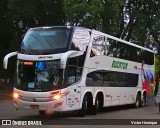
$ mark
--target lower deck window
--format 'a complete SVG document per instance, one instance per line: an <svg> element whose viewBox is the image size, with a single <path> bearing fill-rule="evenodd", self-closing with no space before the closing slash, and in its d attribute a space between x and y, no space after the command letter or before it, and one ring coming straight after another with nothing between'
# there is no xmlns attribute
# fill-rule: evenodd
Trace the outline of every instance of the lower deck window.
<svg viewBox="0 0 160 128"><path fill-rule="evenodd" d="M86 86L94 86L115 87L136 87L138 84L138 74L128 73L121 72L111 71L106 71L102 70L100 71L96 71L88 73L86 80Z"/></svg>

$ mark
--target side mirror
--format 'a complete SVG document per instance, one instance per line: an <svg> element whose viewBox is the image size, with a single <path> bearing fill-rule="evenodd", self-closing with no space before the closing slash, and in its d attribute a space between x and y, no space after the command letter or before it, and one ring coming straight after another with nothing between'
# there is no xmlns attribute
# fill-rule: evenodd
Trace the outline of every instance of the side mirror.
<svg viewBox="0 0 160 128"><path fill-rule="evenodd" d="M60 67L61 69L65 69L66 65L67 59L70 58L82 55L84 54L84 51L69 51L65 53L64 53L61 58L60 63Z"/></svg>
<svg viewBox="0 0 160 128"><path fill-rule="evenodd" d="M6 69L7 69L8 61L9 58L18 54L18 51L14 52L12 52L8 54L4 57L3 64L3 68Z"/></svg>

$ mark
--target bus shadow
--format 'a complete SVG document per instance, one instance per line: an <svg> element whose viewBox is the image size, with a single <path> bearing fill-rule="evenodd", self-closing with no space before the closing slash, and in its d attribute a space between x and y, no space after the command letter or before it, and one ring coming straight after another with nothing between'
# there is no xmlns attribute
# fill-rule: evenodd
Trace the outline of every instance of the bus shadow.
<svg viewBox="0 0 160 128"><path fill-rule="evenodd" d="M43 116L36 114L38 115L33 115L21 117L23 119L47 119L45 118L52 119L65 119L74 118L78 118L78 116L75 111L70 111L68 112L56 112L52 114ZM119 106L105 107L98 111L98 114L102 114L116 112L124 110L134 109L138 109L136 108L132 105L121 105ZM89 114L91 113L87 111L87 116L95 116L91 114ZM146 107L151 105L147 104L146 105L141 108Z"/></svg>
<svg viewBox="0 0 160 128"><path fill-rule="evenodd" d="M135 105L121 105L119 106L105 107L101 110L100 109L99 113L104 113L115 112L125 110L134 109L138 109L133 106ZM145 105L144 107L148 106L149 105Z"/></svg>
<svg viewBox="0 0 160 128"><path fill-rule="evenodd" d="M23 119L30 119L28 118L33 119L44 119L48 118L49 120L49 118L53 119L51 118L56 119L63 119L73 117L77 117L76 113L74 111L71 111L67 112L56 112L52 114L44 115L43 116L41 115L36 114L38 115L32 115L21 117Z"/></svg>

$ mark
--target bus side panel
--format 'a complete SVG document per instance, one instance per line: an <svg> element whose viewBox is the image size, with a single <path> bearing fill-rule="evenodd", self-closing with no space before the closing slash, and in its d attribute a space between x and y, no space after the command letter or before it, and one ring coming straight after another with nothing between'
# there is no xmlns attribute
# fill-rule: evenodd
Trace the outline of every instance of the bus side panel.
<svg viewBox="0 0 160 128"><path fill-rule="evenodd" d="M105 91L106 89L105 102L105 106L113 106L121 104L120 103L120 88L118 87L106 87Z"/></svg>
<svg viewBox="0 0 160 128"><path fill-rule="evenodd" d="M137 87L121 87L121 95L120 102L121 106L123 104L129 104L134 103L134 99L135 95L134 97L135 92L135 88Z"/></svg>
<svg viewBox="0 0 160 128"><path fill-rule="evenodd" d="M81 90L80 92L80 87L75 86L72 86L68 87L67 102L66 100L67 104L67 108L70 112L70 110L74 110L79 109L80 105L80 94Z"/></svg>

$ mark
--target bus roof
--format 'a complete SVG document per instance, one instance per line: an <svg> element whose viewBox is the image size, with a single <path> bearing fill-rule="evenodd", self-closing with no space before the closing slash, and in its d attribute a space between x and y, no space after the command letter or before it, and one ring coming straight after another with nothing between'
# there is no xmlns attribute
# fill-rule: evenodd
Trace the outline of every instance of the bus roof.
<svg viewBox="0 0 160 128"><path fill-rule="evenodd" d="M92 30L84 27L74 26L41 26L43 27L38 27L30 28L31 30L42 29L57 28L55 27L64 28L78 28L87 29L91 31Z"/></svg>
<svg viewBox="0 0 160 128"><path fill-rule="evenodd" d="M44 26L40 27L30 28L31 30L34 29L32 30L36 29L34 30L39 29L47 29L57 27L63 27L76 29L77 28L88 29L86 30L90 31L95 34L99 34L107 37L120 42L123 43L130 45L134 47L138 47L137 48L145 50L155 54L156 52L152 50L138 45L127 41L121 39L110 35L104 33L93 29L89 29L84 27L74 26Z"/></svg>

